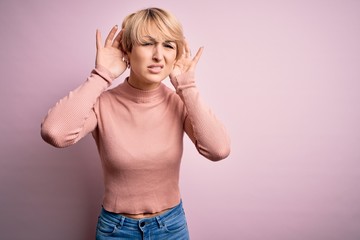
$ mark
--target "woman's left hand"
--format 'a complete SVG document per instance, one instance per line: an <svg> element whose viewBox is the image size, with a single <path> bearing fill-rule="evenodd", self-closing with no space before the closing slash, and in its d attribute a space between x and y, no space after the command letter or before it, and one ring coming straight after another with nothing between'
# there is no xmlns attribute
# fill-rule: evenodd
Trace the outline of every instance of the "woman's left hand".
<svg viewBox="0 0 360 240"><path fill-rule="evenodd" d="M192 59L190 48L186 40L184 42L184 49L182 54L179 59L175 62L173 70L170 74L170 79L172 79L177 76L184 73L190 72L194 72L197 64L201 56L203 51L203 47L199 48L199 49L196 54Z"/></svg>

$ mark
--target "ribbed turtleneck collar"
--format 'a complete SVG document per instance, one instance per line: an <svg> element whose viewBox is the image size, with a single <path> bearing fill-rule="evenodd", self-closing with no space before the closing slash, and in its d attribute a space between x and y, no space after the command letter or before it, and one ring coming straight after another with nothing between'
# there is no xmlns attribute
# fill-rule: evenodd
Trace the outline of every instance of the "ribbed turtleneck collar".
<svg viewBox="0 0 360 240"><path fill-rule="evenodd" d="M166 91L166 87L165 85L161 83L157 88L150 90L144 90L138 89L132 86L128 83L128 78L126 78L123 83L117 86L114 90L123 92L122 93L122 94L126 94L126 97L132 101L136 102L137 103L141 103L154 102L160 100L165 97Z"/></svg>

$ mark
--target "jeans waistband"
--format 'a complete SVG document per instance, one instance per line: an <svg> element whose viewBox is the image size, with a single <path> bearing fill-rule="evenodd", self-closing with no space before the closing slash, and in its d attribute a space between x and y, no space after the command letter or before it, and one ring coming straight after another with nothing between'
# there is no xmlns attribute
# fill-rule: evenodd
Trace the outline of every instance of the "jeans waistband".
<svg viewBox="0 0 360 240"><path fill-rule="evenodd" d="M104 218L109 220L122 226L126 226L132 228L136 228L140 227L141 228L145 226L149 227L153 226L160 227L164 225L164 221L174 218L183 212L182 201L180 201L180 203L176 206L161 214L157 216L148 218L136 219L130 218L120 214L109 212L102 208L101 212L101 216Z"/></svg>

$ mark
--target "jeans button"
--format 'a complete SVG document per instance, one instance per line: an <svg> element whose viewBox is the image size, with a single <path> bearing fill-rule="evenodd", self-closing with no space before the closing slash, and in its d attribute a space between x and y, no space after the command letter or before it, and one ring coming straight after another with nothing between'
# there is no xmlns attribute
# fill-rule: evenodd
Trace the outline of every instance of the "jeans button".
<svg viewBox="0 0 360 240"><path fill-rule="evenodd" d="M140 225L140 227L144 227L146 224L146 222L141 222Z"/></svg>

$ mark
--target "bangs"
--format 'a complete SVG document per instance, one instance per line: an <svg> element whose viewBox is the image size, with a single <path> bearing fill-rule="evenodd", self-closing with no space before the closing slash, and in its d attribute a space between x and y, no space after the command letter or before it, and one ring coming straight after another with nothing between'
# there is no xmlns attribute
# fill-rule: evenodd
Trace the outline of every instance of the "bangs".
<svg viewBox="0 0 360 240"><path fill-rule="evenodd" d="M134 44L144 44L147 40L146 36L156 37L160 38L165 41L175 42L177 49L177 58L181 52L184 45L184 40L183 33L181 25L174 16L160 9L153 8L143 10L129 16L123 24L125 28L124 35L124 49L130 52ZM151 36L155 34L157 36Z"/></svg>
<svg viewBox="0 0 360 240"><path fill-rule="evenodd" d="M145 19L137 24L137 28L133 32L135 35L133 39L134 39L136 43L144 43L145 39L143 38L146 36L150 36L154 34L154 32L150 32L150 30L152 30L156 29L156 36L159 37L165 41L167 41L178 42L183 40L183 38L181 26L175 24L168 21L167 22L167 18L161 17L163 18L157 18L151 14L147 14L149 15L143 17L145 17Z"/></svg>
<svg viewBox="0 0 360 240"><path fill-rule="evenodd" d="M163 25L156 24L152 23L148 22L150 23L140 25L138 31L135 31L134 38L134 43L141 44L145 43L147 40L147 36L160 38L164 41L176 42L180 41L180 37L175 35L175 34L170 32L170 30ZM155 26L155 28L152 27Z"/></svg>

